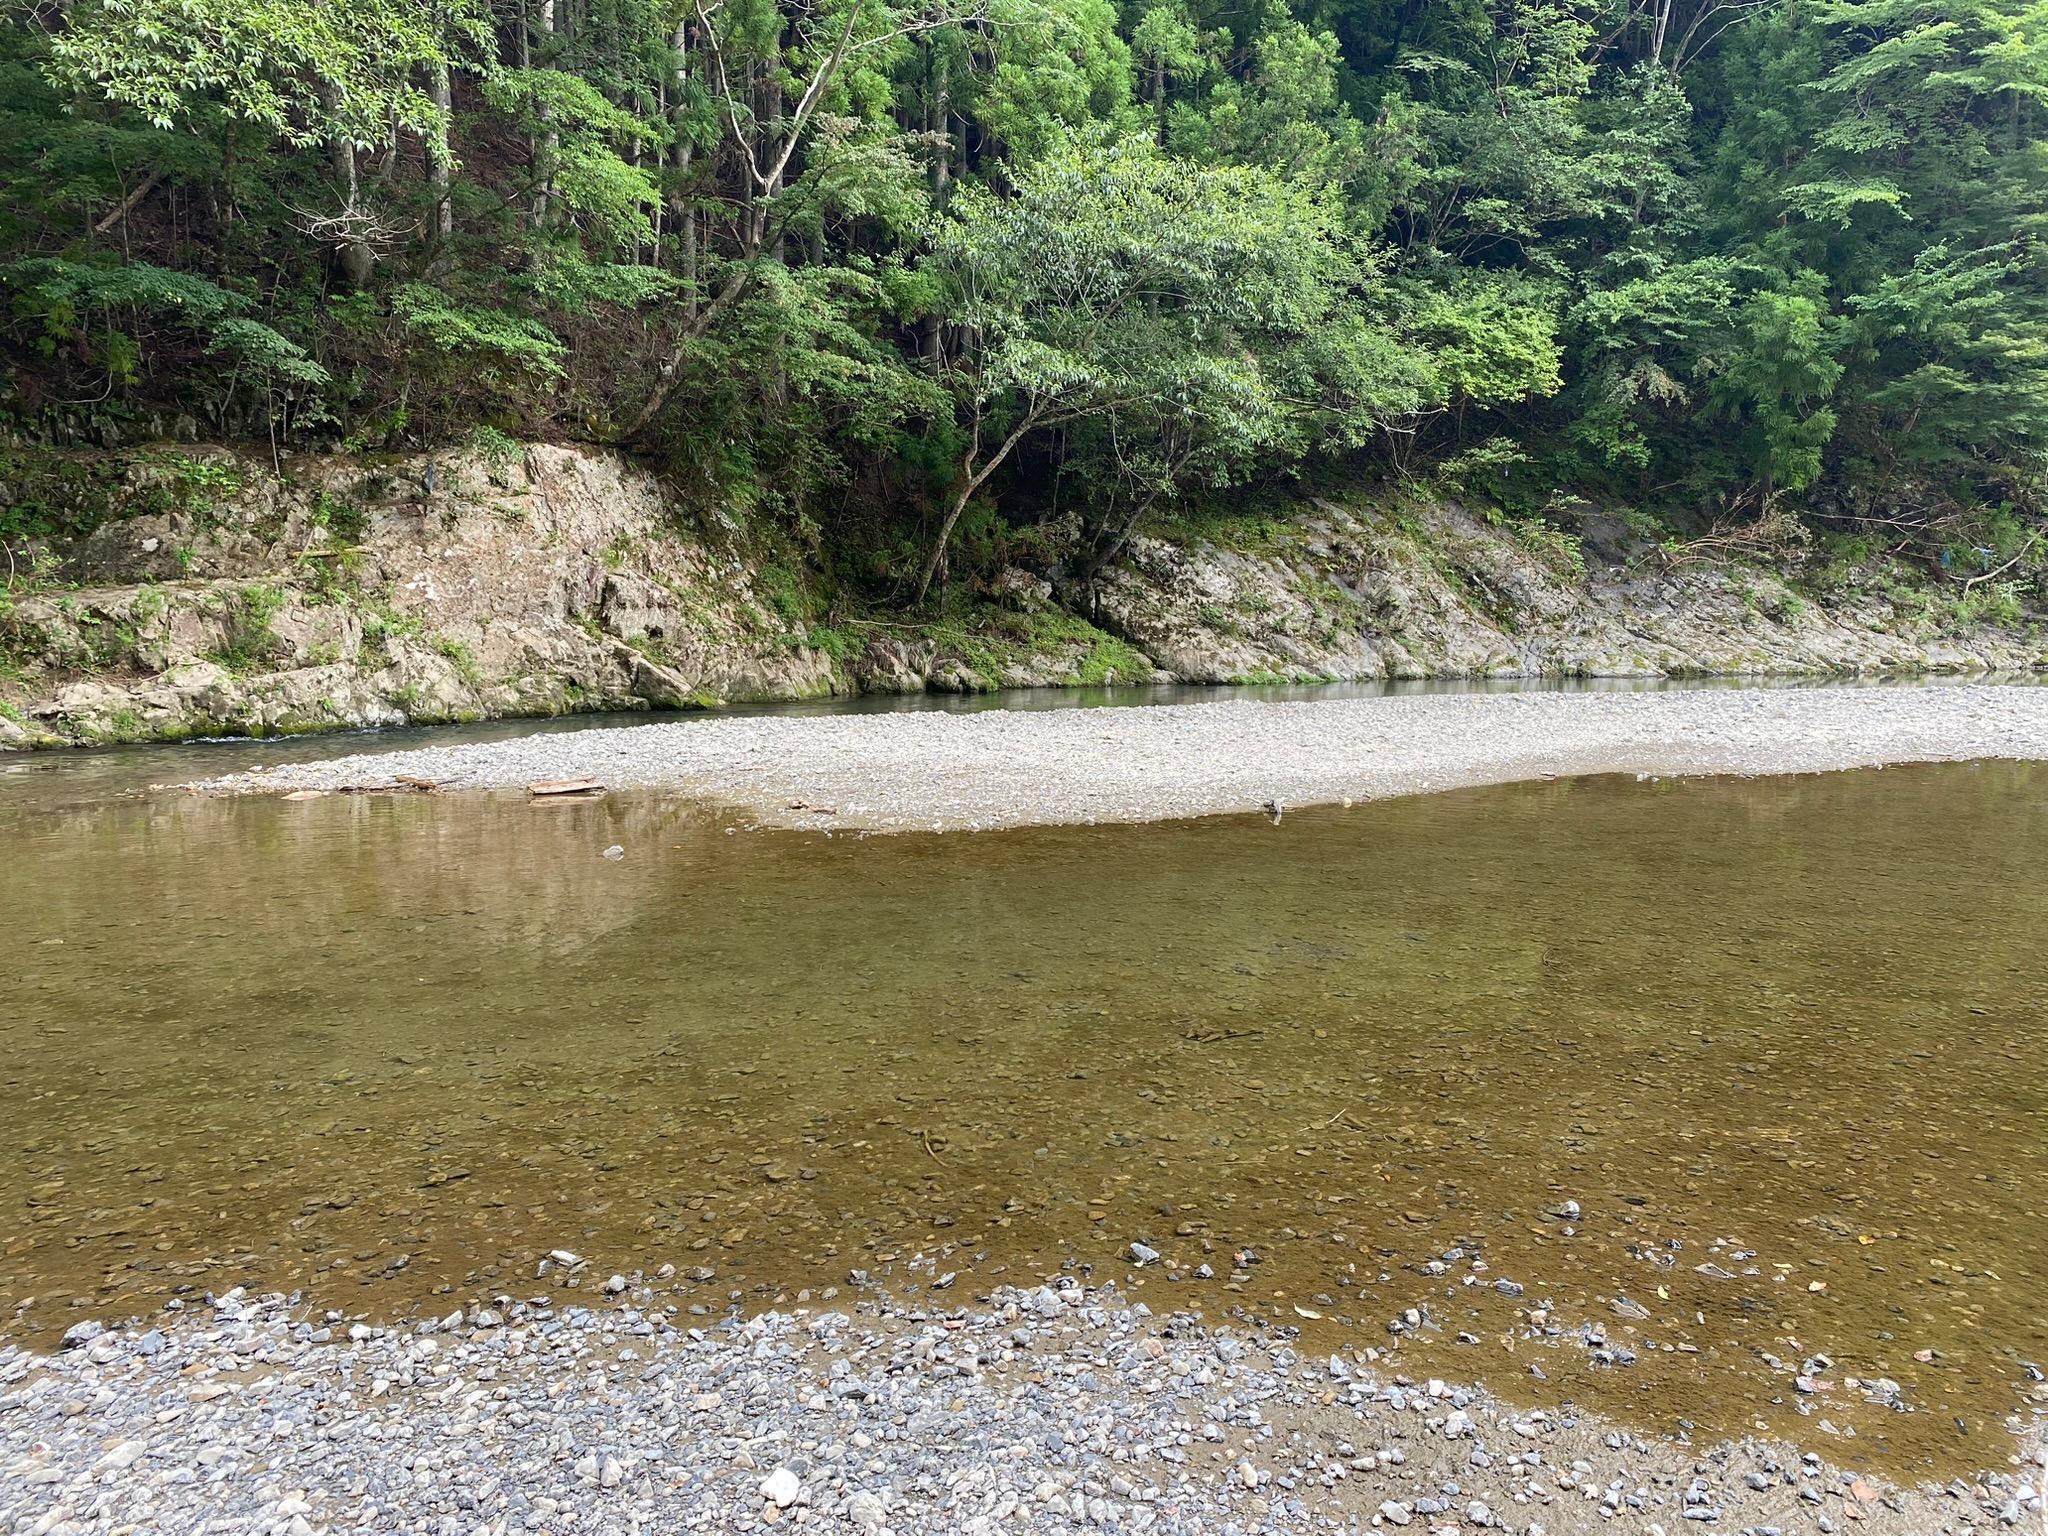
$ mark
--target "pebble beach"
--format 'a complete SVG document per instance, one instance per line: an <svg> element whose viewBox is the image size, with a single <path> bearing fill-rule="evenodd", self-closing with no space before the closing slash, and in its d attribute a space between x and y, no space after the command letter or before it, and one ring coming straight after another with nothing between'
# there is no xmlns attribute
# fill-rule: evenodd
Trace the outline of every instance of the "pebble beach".
<svg viewBox="0 0 2048 1536"><path fill-rule="evenodd" d="M243 1533L412 1532L428 1536L796 1529L869 1535L1127 1532L1212 1536L1381 1530L1561 1536L1583 1532L1892 1533L1897 1536L2042 1528L2039 1448L2015 1436L1999 1467L1943 1487L1899 1488L1778 1443L1695 1445L1634 1435L1562 1406L1522 1410L1457 1384L1382 1374L1354 1353L1316 1355L1278 1329L1239 1331L1152 1312L1127 1292L1064 1275L943 1306L838 1297L740 1319L690 1316L637 1276L591 1280L589 1300L555 1289L392 1327L233 1291L115 1329L82 1322L55 1352L0 1351L0 1530L44 1536L91 1532Z"/></svg>
<svg viewBox="0 0 2048 1536"><path fill-rule="evenodd" d="M702 719L338 758L227 776L193 786L216 792L308 793L377 790L516 790L562 782L676 793L731 807L759 825L878 830L963 830L1035 824L1133 822L1347 802L1516 780L1602 773L1655 775L1809 773L1909 762L2048 757L2048 688L1961 684L1898 687L1444 695L1271 704L1238 701L1156 707Z"/></svg>

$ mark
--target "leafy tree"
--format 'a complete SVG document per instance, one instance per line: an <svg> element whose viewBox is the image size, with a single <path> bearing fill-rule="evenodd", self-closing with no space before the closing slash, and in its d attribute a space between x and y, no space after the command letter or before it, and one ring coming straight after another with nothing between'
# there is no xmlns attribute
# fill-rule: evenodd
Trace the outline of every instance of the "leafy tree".
<svg viewBox="0 0 2048 1536"><path fill-rule="evenodd" d="M1143 84L1162 141L1168 132L1167 93L1169 81L1181 82L1198 79L1213 67L1213 48L1217 41L1228 43L1227 33L1219 39L1204 39L1178 5L1161 3L1147 7L1132 31L1131 46L1143 76Z"/></svg>
<svg viewBox="0 0 2048 1536"><path fill-rule="evenodd" d="M350 0L345 4L295 4L285 0L88 0L63 12L63 25L51 34L46 70L54 83L133 109L158 129L186 125L210 108L269 130L294 148L338 138L366 147L385 142L393 126L423 135L445 130L445 114L421 82L423 75L459 66L464 46L484 39L482 14L408 0Z"/></svg>
<svg viewBox="0 0 2048 1536"><path fill-rule="evenodd" d="M1855 519L1875 505L1931 559L1958 542L2010 552L2040 544L2048 409L2047 0L1260 0L715 0L12 0L0 36L0 421L27 434L104 440L188 413L218 434L378 445L463 438L477 425L630 444L724 505L782 517L824 549L871 539L875 579L908 563L933 584L968 512L989 525L1036 516L1052 481L1079 531L1056 555L1083 589L1141 525L1316 460L1360 477L1482 463L1548 489L1637 499L1683 521L1704 506Z"/></svg>
<svg viewBox="0 0 2048 1536"><path fill-rule="evenodd" d="M1765 290L1752 295L1741 309L1738 325L1739 347L1709 384L1712 403L1739 424L1766 501L1779 489L1799 491L1820 473L1821 452L1837 425L1835 413L1821 403L1832 395L1843 371L1833 355L1825 312L1813 295Z"/></svg>
<svg viewBox="0 0 2048 1536"><path fill-rule="evenodd" d="M949 500L917 585L921 600L943 560L950 535L966 508L1031 433L1088 423L1099 426L1110 463L1083 573L1112 556L1151 508L1196 481L1225 484L1258 456L1295 453L1322 434L1357 438L1375 414L1414 410L1423 400L1425 369L1374 326L1354 300L1370 280L1370 267L1346 247L1330 204L1253 167L1200 168L1163 154L1147 139L1079 138L1025 168L1009 198L979 188L958 197L934 240L934 258L957 294L954 319L972 338L947 369L967 438Z"/></svg>
<svg viewBox="0 0 2048 1536"><path fill-rule="evenodd" d="M725 148L739 163L738 210L732 226L732 249L717 285L691 313L661 366L653 389L625 430L626 441L639 440L672 396L695 341L703 336L761 275L765 263L781 263L792 214L839 208L858 215L876 192L868 177L834 177L862 160L858 155L808 153L819 142L842 149L859 117L845 118L827 108L856 105L850 94L863 87L865 62L904 52L910 38L957 23L948 12L893 7L876 0L839 0L833 7L788 11L762 0L713 12L696 0L697 35L706 54L705 83L715 113L727 129ZM906 176L892 194L898 203L911 196ZM906 173L909 162L898 158L893 168Z"/></svg>
<svg viewBox="0 0 2048 1536"><path fill-rule="evenodd" d="M1341 61L1337 39L1330 32L1317 33L1289 18L1269 27L1254 40L1247 69L1219 83L1199 109L1184 109L1173 120L1172 143L1177 150L1200 159L1261 166L1302 185L1341 192L1347 200L1350 223L1361 230L1376 229L1386 213L1384 183L1368 149L1366 128L1349 110L1340 96Z"/></svg>

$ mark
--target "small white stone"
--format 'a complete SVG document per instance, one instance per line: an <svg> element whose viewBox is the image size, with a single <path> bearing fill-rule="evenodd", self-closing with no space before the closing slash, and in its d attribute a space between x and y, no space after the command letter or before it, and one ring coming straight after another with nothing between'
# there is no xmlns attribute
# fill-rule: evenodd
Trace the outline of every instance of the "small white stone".
<svg viewBox="0 0 2048 1536"><path fill-rule="evenodd" d="M124 1470L131 1466L145 1454L146 1442L131 1439L119 1443L106 1453L97 1464L100 1470Z"/></svg>

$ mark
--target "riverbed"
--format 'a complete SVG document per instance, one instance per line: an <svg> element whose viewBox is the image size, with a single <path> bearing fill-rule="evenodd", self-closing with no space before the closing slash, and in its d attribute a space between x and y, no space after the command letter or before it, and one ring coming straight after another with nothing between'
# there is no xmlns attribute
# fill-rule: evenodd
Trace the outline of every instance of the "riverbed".
<svg viewBox="0 0 2048 1536"><path fill-rule="evenodd" d="M12 1167L0 1303L22 1342L242 1284L386 1322L564 1287L597 1303L607 1274L654 1276L684 1322L857 1296L942 1307L1058 1273L1117 1281L1153 1309L1300 1331L1301 1347L1489 1388L1512 1407L1575 1403L1635 1432L1694 1441L1767 1434L1892 1478L1940 1480L2005 1465L2039 1401L2048 1261L2037 1238L2048 1175L2038 937L2048 913L2048 766L1991 761L1747 779L1570 778L1264 816L879 838L748 828L715 808L646 791L559 805L501 796L116 797L1 811L0 923L10 970L4 1141Z"/></svg>
<svg viewBox="0 0 2048 1536"><path fill-rule="evenodd" d="M1003 827L1150 821L1356 801L1531 779L1627 772L1638 776L1807 773L1908 762L2048 758L2048 689L1951 682L1880 688L1484 692L1273 703L1238 699L1137 709L836 714L824 720L766 716L528 736L266 766L185 786L210 792L446 791L559 787L653 789L736 808L756 827L969 831Z"/></svg>

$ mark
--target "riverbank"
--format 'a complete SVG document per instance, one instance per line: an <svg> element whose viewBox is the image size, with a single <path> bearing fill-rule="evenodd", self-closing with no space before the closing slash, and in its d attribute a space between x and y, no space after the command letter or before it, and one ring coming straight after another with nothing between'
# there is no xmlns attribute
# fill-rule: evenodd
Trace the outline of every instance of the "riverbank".
<svg viewBox="0 0 2048 1536"><path fill-rule="evenodd" d="M691 506L635 461L588 449L535 444L384 459L302 455L282 463L216 446L23 456L9 464L0 502L33 503L70 532L13 551L0 601L0 749L321 732L354 728L843 696L1145 683L1302 683L1449 678L1788 677L2026 671L2048 664L2041 619L2020 587L1953 580L1854 540L1823 537L1769 556L1658 541L1622 508L1580 508L1566 524L1503 521L1410 487L1362 486L1138 539L1080 608L1054 587L1055 553L960 584L932 609L894 610L838 583L834 550L801 544L775 523Z"/></svg>
<svg viewBox="0 0 2048 1536"><path fill-rule="evenodd" d="M1058 1281L948 1306L828 1297L740 1322L681 1314L662 1292L621 1276L549 1292L577 1277L557 1259L533 1300L508 1298L407 1327L377 1327L238 1292L112 1331L84 1323L57 1355L0 1350L0 1526L37 1536L141 1529L214 1533L747 1531L773 1526L900 1536L1120 1531L1182 1536L1401 1528L1555 1536L1594 1531L1861 1532L1897 1536L2024 1528L2042 1520L2042 1466L2032 1443L1989 1446L1982 1477L1907 1490L1838 1470L1799 1446L1746 1441L1704 1447L1633 1435L1562 1406L1520 1411L1464 1386L1387 1375L1355 1353L1320 1354L1280 1334L1205 1327L1186 1314L1158 1318L1127 1290Z"/></svg>
<svg viewBox="0 0 2048 1536"><path fill-rule="evenodd" d="M1948 684L1889 688L1448 695L1286 704L1227 703L1126 709L703 720L349 757L227 776L196 787L219 792L524 789L535 783L585 782L605 788L665 790L731 807L761 826L882 830L952 830L1040 824L1133 822L1363 800L1491 783L1588 774L1698 775L1818 772L1905 762L2048 758L2048 688Z"/></svg>

